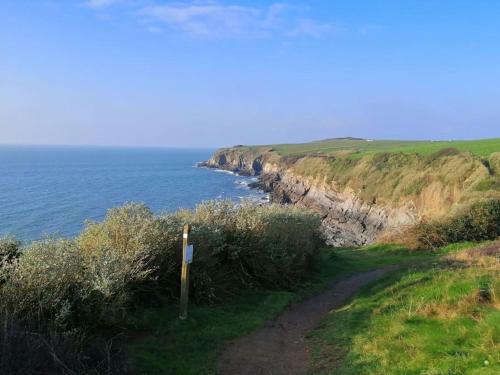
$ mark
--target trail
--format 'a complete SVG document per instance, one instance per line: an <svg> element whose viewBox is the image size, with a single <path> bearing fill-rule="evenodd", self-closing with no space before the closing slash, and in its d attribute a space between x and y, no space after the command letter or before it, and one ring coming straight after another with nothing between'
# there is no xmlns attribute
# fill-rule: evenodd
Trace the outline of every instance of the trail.
<svg viewBox="0 0 500 375"><path fill-rule="evenodd" d="M309 354L307 350L306 336L330 310L340 307L362 287L379 278L386 273L399 267L397 266L388 266L374 271L359 273L341 280L333 285L331 289L307 300L291 305L284 313L261 328L248 335L231 342L222 353L218 360L217 367L217 374L222 375L287 375L304 374L308 371L309 359Z"/></svg>

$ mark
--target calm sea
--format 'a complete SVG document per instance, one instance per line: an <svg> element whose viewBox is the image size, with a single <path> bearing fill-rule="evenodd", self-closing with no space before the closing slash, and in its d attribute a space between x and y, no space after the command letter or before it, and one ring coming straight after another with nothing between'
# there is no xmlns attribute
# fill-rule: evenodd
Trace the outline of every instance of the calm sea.
<svg viewBox="0 0 500 375"><path fill-rule="evenodd" d="M108 209L129 202L142 202L158 213L172 211L182 208L191 208L201 201L213 199L230 199L237 201L244 199L266 200L264 194L247 188L250 179L225 172L194 167L196 163L210 157L212 150L135 149L115 148L34 147L0 146L0 236L12 235L24 241L36 239L49 235L72 237L82 229L85 219L101 220Z"/></svg>

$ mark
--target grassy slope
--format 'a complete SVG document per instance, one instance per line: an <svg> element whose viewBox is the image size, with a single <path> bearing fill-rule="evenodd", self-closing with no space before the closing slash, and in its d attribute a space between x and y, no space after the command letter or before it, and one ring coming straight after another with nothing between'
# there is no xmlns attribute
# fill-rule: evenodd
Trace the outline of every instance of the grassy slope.
<svg viewBox="0 0 500 375"><path fill-rule="evenodd" d="M245 294L228 303L218 306L191 306L189 319L183 323L177 319L178 310L155 309L139 313L131 323L135 338L130 346L130 353L138 373L151 374L213 374L217 354L227 341L248 333L260 326L267 320L281 312L291 301L306 297L319 291L331 284L334 279L356 272L375 268L390 264L419 261L432 258L431 254L410 254L397 246L373 246L362 250L325 250L319 273L301 290L297 292L280 291Z"/></svg>
<svg viewBox="0 0 500 375"><path fill-rule="evenodd" d="M349 305L329 315L313 334L314 374L500 374L500 314L499 307L500 281L499 277L500 265L497 258L468 252L454 252L456 245L446 249L451 253L432 267L428 266L394 273L373 285L364 289ZM341 362L340 367L334 366L333 362Z"/></svg>
<svg viewBox="0 0 500 375"><path fill-rule="evenodd" d="M323 154L350 153L354 158L381 152L392 152L415 153L426 155L434 153L445 148L454 148L460 151L468 151L475 155L483 157L487 157L492 153L500 151L500 138L468 141L404 141L382 140L373 141L369 142L364 140L329 140L299 144L286 144L263 146L267 148L271 148L281 155L286 156L301 156L311 154Z"/></svg>
<svg viewBox="0 0 500 375"><path fill-rule="evenodd" d="M378 141L368 142L364 140L333 140L300 144L239 147L224 151L237 160L242 156L249 160L262 155L266 161L282 166L300 176L313 179L318 183L334 184L338 190L348 188L355 192L365 202L376 202L383 205L404 205L410 202L424 219L434 219L454 212L481 199L500 198L500 138L471 141L432 142L428 141Z"/></svg>

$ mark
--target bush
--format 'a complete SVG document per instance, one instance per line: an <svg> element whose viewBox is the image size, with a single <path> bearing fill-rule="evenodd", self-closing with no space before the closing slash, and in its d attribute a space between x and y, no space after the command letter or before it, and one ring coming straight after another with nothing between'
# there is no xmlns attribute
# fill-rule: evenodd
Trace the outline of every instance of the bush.
<svg viewBox="0 0 500 375"><path fill-rule="evenodd" d="M18 256L21 245L20 241L16 240L15 238L9 237L0 238L0 262L4 261L2 260L11 261Z"/></svg>
<svg viewBox="0 0 500 375"><path fill-rule="evenodd" d="M6 274L8 266L19 256L20 252L21 243L14 238L10 237L6 237L4 238L0 238L0 285L6 281Z"/></svg>
<svg viewBox="0 0 500 375"><path fill-rule="evenodd" d="M176 272L178 262L172 254L174 250L179 244L179 225L168 220L161 220L155 217L149 209L143 205L137 204L128 204L122 207L109 210L104 221L100 223L92 222L87 222L86 228L76 241L82 255L88 284L92 294L91 303L96 305L94 309L100 311L100 318L108 320L123 317L127 306L134 301L134 298L153 293L158 286L156 282L160 274L170 275Z"/></svg>
<svg viewBox="0 0 500 375"><path fill-rule="evenodd" d="M476 241L493 240L500 236L500 200L494 199L476 203L461 212L455 216L446 220L420 224L407 233L407 241L417 248L437 248L452 243L466 241Z"/></svg>
<svg viewBox="0 0 500 375"><path fill-rule="evenodd" d="M115 325L122 320L133 304L177 298L179 289L182 227L185 222L192 225L190 241L195 247L195 261L192 266L191 281L191 293L197 302L217 301L244 288L292 288L307 276L314 266L320 244L319 230L320 220L316 215L293 207L259 206L248 203L237 205L223 201L202 203L194 211L182 211L157 217L144 205L130 204L109 211L103 222L88 222L84 231L75 241L51 239L35 242L23 249L22 254L18 257L18 242L1 241L0 248L13 259L2 267L4 284L0 289L1 305L9 306L25 316L43 314L54 318L64 326L87 326L95 324Z"/></svg>
<svg viewBox="0 0 500 375"><path fill-rule="evenodd" d="M192 225L190 241L195 247L195 259L192 265L190 292L196 302L219 301L244 289L261 288L292 288L309 274L315 264L321 242L319 235L320 219L315 215L297 208L246 204L236 206L229 202L208 202L198 206L194 211L182 211L157 217L144 205L131 204L109 210L104 222L87 222L84 232L75 240L49 239L34 242L21 250L18 241L6 239L0 241L1 266L0 271L0 325L5 328L0 334L0 367L1 373L30 373L25 367L32 369L52 357L51 364L39 371L65 373L67 368L87 368L85 361L100 360L98 354L87 353L88 343L97 341L101 327L112 333L126 320L127 314L137 303L156 303L177 298L179 293L182 231L183 224L188 223ZM18 352L29 354L32 360L9 361Z"/></svg>
<svg viewBox="0 0 500 375"><path fill-rule="evenodd" d="M48 374L124 374L127 370L123 355L114 339L104 339L97 337L88 337L77 331L64 332L57 328L47 320L40 317L35 317L31 320L21 319L14 313L0 307L0 374L13 375Z"/></svg>
<svg viewBox="0 0 500 375"><path fill-rule="evenodd" d="M207 202L197 207L195 211L186 211L178 214L180 221L192 224L191 240L195 247L196 260L193 264L191 288L196 299L200 301L214 300L237 291L242 288L283 288L290 289L305 278L313 268L321 242L319 234L320 218L310 212L291 207L273 205L269 206L257 206L249 203L236 206L229 202Z"/></svg>
<svg viewBox="0 0 500 375"><path fill-rule="evenodd" d="M24 249L21 256L9 265L4 267L6 282L0 290L1 301L4 306L8 306L19 313L24 315L37 314L41 311L56 315L61 314L71 308L82 292L84 281L84 271L79 251L74 242L66 240L59 240L47 239L42 241L35 242Z"/></svg>

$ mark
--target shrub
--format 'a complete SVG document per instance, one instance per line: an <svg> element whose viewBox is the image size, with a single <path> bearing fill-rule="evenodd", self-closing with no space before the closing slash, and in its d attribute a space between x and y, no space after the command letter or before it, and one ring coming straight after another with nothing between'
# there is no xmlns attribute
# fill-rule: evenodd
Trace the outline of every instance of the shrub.
<svg viewBox="0 0 500 375"><path fill-rule="evenodd" d="M485 201L476 203L451 218L441 221L420 224L415 227L406 234L406 242L417 248L437 248L455 242L492 240L500 236L500 200L495 199Z"/></svg>
<svg viewBox="0 0 500 375"><path fill-rule="evenodd" d="M303 279L313 268L321 241L319 235L320 220L315 214L295 208L273 205L260 207L250 203L235 206L230 202L222 202L207 202L198 206L195 211L185 211L177 214L181 221L192 224L191 240L195 247L196 261L192 264L191 287L194 296L198 301L217 300L242 288L292 288Z"/></svg>
<svg viewBox="0 0 500 375"><path fill-rule="evenodd" d="M7 270L6 269L14 260L18 258L20 251L21 243L17 240L11 237L6 237L4 238L0 238L0 285L6 281L6 274Z"/></svg>
<svg viewBox="0 0 500 375"><path fill-rule="evenodd" d="M500 175L500 152L496 152L491 154L488 163L489 161L489 168L496 176Z"/></svg>
<svg viewBox="0 0 500 375"><path fill-rule="evenodd" d="M0 238L0 262L4 261L11 261L18 256L21 245L20 241L16 240L15 238L9 237Z"/></svg>
<svg viewBox="0 0 500 375"><path fill-rule="evenodd" d="M54 318L64 327L73 327L99 325L115 325L121 321L133 304L177 298L179 293L182 225L189 222L192 227L190 242L195 245L195 261L192 266L191 281L191 294L197 302L218 301L245 288L293 288L313 270L321 241L319 235L320 220L316 215L301 209L271 205L263 206L248 203L236 205L228 201L202 203L194 211L182 211L157 217L144 205L130 204L110 210L103 222L88 222L84 231L75 241L50 239L31 243L18 257L18 243L14 241L2 241L4 253L9 253L12 260L3 266L0 276L5 282L0 291L1 303L27 316L41 314Z"/></svg>
<svg viewBox="0 0 500 375"><path fill-rule="evenodd" d="M6 282L0 290L1 301L3 305L11 306L13 310L26 315L37 314L41 311L53 314L61 314L71 308L75 300L79 298L84 282L84 275L80 253L73 241L63 240L46 239L41 241L35 242L24 249L21 256L9 265L4 267L5 271Z"/></svg>
<svg viewBox="0 0 500 375"><path fill-rule="evenodd" d="M179 293L182 225L188 223L192 225L190 241L195 247L195 260L192 265L191 282L191 294L198 303L218 301L243 289L260 288L293 288L313 270L321 242L319 234L320 220L316 215L301 209L279 206L235 205L227 201L202 203L194 211L182 211L157 217L145 205L131 204L109 210L103 222L87 222L84 232L75 240L49 239L34 242L21 250L17 241L10 239L0 240L0 249L3 259L0 272L0 324L5 329L0 334L0 369L7 373L25 373L25 363L30 369L52 356L52 361L39 371L65 373L66 359L57 362L55 358L66 358L71 368L86 368L80 357L99 358L97 354L85 354L89 344L102 326L112 331L121 325L133 304L177 298ZM10 361L6 358L21 352L31 356L32 361ZM65 357L69 350L74 356ZM94 373L106 373L101 369Z"/></svg>
<svg viewBox="0 0 500 375"><path fill-rule="evenodd" d="M172 255L174 250L179 245L179 225L166 219L158 220L146 206L139 204L128 204L122 207L109 210L104 221L100 223L94 222L88 222L84 231L77 239L77 243L81 251L85 267L89 288L92 292L91 300L101 312L101 319L123 316L126 308L136 297L153 292L159 286L156 282L159 274L169 275L176 272L178 263Z"/></svg>
<svg viewBox="0 0 500 375"><path fill-rule="evenodd" d="M104 339L97 337L86 337L77 331L63 332L48 321L38 316L30 320L21 319L15 314L0 306L0 374L18 375L41 374L123 374L127 371L125 362L117 344L117 339Z"/></svg>

